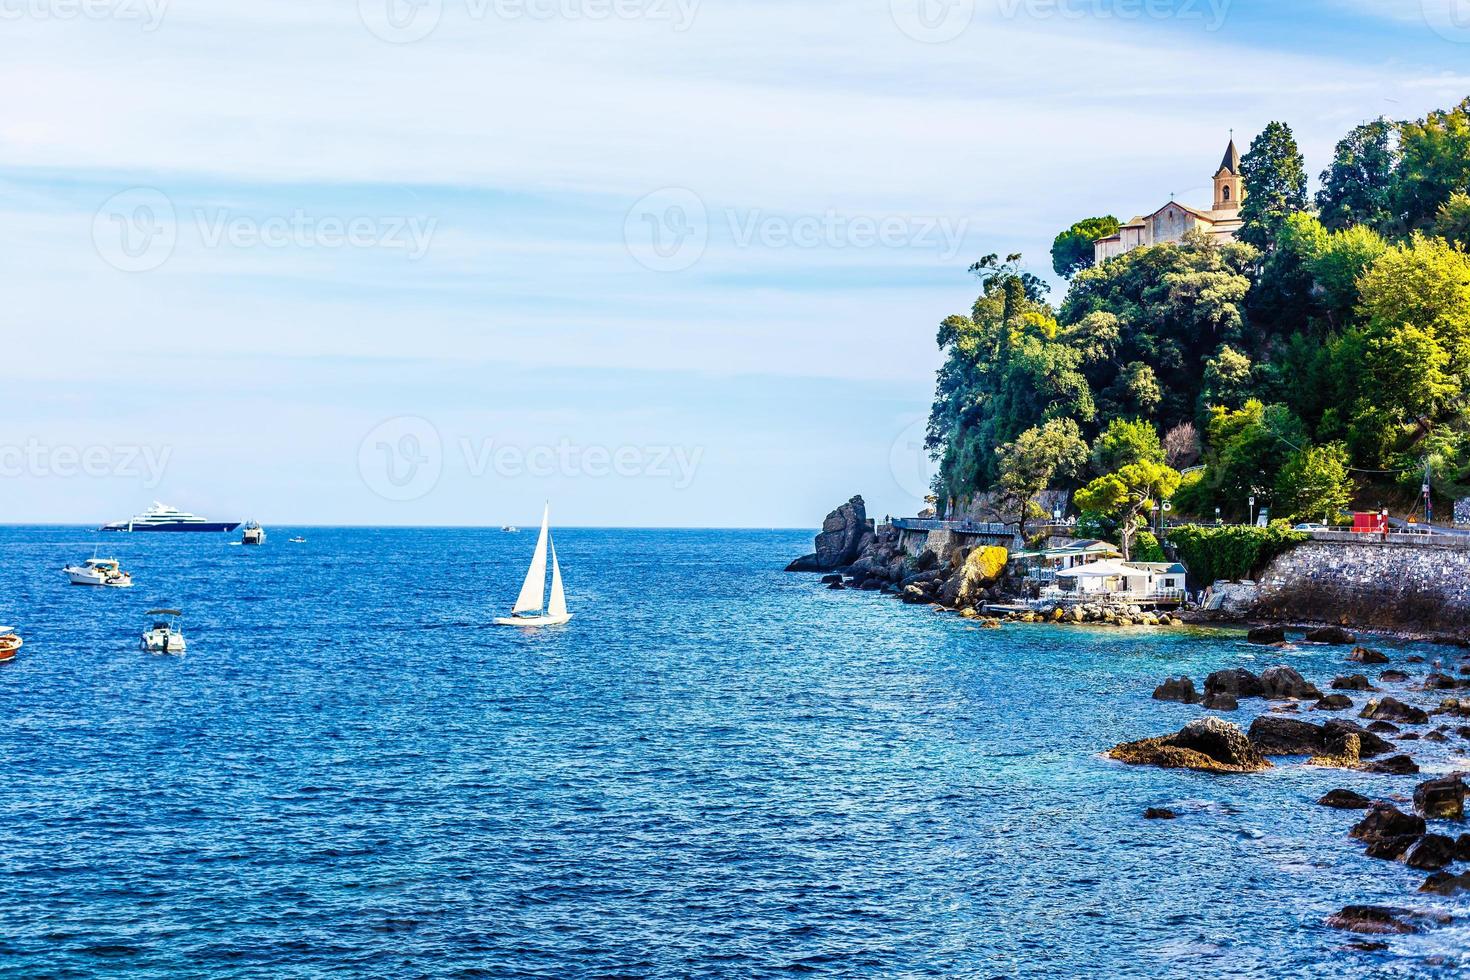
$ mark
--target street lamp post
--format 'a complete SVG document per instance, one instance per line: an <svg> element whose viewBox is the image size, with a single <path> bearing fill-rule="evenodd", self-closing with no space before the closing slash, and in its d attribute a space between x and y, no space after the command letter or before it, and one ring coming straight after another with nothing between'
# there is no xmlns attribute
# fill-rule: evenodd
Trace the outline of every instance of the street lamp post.
<svg viewBox="0 0 1470 980"><path fill-rule="evenodd" d="M1248 524L1252 526L1256 523L1255 518L1255 513L1256 497L1252 494L1249 498L1249 502L1248 513L1249 517Z"/></svg>

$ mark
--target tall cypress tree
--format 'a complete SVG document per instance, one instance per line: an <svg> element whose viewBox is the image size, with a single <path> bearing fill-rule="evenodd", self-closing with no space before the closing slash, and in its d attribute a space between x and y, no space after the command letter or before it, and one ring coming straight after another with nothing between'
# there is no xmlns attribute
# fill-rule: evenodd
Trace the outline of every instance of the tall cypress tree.
<svg viewBox="0 0 1470 980"><path fill-rule="evenodd" d="M1307 178L1304 160L1291 128L1283 122L1272 122L1253 142L1250 151L1242 158L1242 172L1246 196L1239 212L1244 223L1238 238L1265 251L1272 250L1278 232L1289 213L1307 210Z"/></svg>

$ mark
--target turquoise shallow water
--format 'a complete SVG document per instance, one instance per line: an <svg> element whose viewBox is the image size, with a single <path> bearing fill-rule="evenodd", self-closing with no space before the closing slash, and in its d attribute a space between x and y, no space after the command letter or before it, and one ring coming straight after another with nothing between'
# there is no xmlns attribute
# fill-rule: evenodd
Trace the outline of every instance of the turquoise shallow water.
<svg viewBox="0 0 1470 980"><path fill-rule="evenodd" d="M481 530L272 529L264 548L228 547L229 536L105 536L140 585L128 592L69 588L57 569L90 553L95 532L65 528L0 528L0 619L21 626L28 645L0 674L6 778L0 784L0 976L580 976L1405 977L1452 973L1470 932L1458 925L1361 953L1321 922L1346 903L1381 902L1470 914L1470 903L1415 895L1423 874L1364 857L1345 834L1354 817L1310 802L1338 784L1377 794L1412 792L1414 778L1341 774L1289 765L1260 776L1228 778L1122 767L1099 756L1113 742L1176 730L1199 709L1149 700L1164 675L1288 661L1321 685L1344 670L1341 649L1260 650L1227 633L1102 631L1041 627L989 630L870 594L828 591L779 569L810 542L809 532L563 530L557 540L576 620L538 635L487 626L517 592L534 537ZM147 656L136 645L151 603L182 604L191 651L182 659ZM1417 745L1425 769L1470 768L1457 746ZM1180 820L1143 822L1147 806L1172 806Z"/></svg>

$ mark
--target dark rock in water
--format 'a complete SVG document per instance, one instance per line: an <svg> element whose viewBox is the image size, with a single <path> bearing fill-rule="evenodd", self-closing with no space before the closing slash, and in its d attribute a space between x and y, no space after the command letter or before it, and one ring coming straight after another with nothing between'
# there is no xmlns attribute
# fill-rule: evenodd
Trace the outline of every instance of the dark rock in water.
<svg viewBox="0 0 1470 980"><path fill-rule="evenodd" d="M1344 677L1338 677L1331 682L1330 687L1335 690L1369 691L1374 689L1368 679L1363 674L1355 674Z"/></svg>
<svg viewBox="0 0 1470 980"><path fill-rule="evenodd" d="M1390 696L1382 699L1369 701L1361 713L1360 717L1376 720L1384 720L1412 724L1424 724L1428 722L1428 714L1424 710L1409 705Z"/></svg>
<svg viewBox="0 0 1470 980"><path fill-rule="evenodd" d="M1421 686L1423 690L1452 690L1458 688L1461 684L1454 678L1437 672L1427 675Z"/></svg>
<svg viewBox="0 0 1470 980"><path fill-rule="evenodd" d="M1400 741L1411 741L1418 740L1422 737L1416 732L1411 732L1399 736L1397 740Z"/></svg>
<svg viewBox="0 0 1470 980"><path fill-rule="evenodd" d="M836 591L845 590L846 586L839 580L826 586L827 589Z"/></svg>
<svg viewBox="0 0 1470 980"><path fill-rule="evenodd" d="M1207 677L1205 683L1205 695L1216 693L1229 694L1239 699L1261 697L1265 692L1261 679L1247 670L1239 668L1214 672Z"/></svg>
<svg viewBox="0 0 1470 980"><path fill-rule="evenodd" d="M1158 686L1153 693L1154 700L1169 701L1190 704L1197 703L1200 699L1196 691L1192 680L1188 677L1181 677L1177 679L1170 678Z"/></svg>
<svg viewBox="0 0 1470 980"><path fill-rule="evenodd" d="M828 575L824 575L820 580L822 585L840 584L843 580L843 576L840 574L832 574Z"/></svg>
<svg viewBox="0 0 1470 980"><path fill-rule="evenodd" d="M1454 733L1463 739L1470 739L1470 726L1460 726L1454 729Z"/></svg>
<svg viewBox="0 0 1470 980"><path fill-rule="evenodd" d="M1374 805L1372 800L1353 791L1345 789L1335 789L1330 791L1316 802L1320 805L1337 809L1369 809Z"/></svg>
<svg viewBox="0 0 1470 980"><path fill-rule="evenodd" d="M1390 803L1378 803L1373 805L1368 814L1350 830L1350 837L1370 843L1404 836L1415 838L1424 835L1426 828L1425 821L1420 816L1404 813Z"/></svg>
<svg viewBox="0 0 1470 980"><path fill-rule="evenodd" d="M862 584L861 589L864 591L878 591L884 589L885 583L878 579L867 579Z"/></svg>
<svg viewBox="0 0 1470 980"><path fill-rule="evenodd" d="M1356 639L1355 635L1339 626L1332 626L1309 630L1305 635L1305 639L1310 642L1332 645L1345 645L1354 643Z"/></svg>
<svg viewBox="0 0 1470 980"><path fill-rule="evenodd" d="M928 603L930 600L925 591L920 587L916 585L911 585L906 587L900 595L901 601L907 604L915 605Z"/></svg>
<svg viewBox="0 0 1470 980"><path fill-rule="evenodd" d="M1294 702L1287 702L1277 704L1271 707L1270 711L1274 713L1289 713L1293 714L1300 713L1300 707L1298 703Z"/></svg>
<svg viewBox="0 0 1470 980"><path fill-rule="evenodd" d="M1394 775L1403 775L1418 774L1421 770L1408 755L1398 755L1381 760L1365 764L1363 767L1364 771Z"/></svg>
<svg viewBox="0 0 1470 980"><path fill-rule="evenodd" d="M1144 819L1155 820L1172 820L1177 818L1177 814L1172 810L1165 808L1147 808L1144 814Z"/></svg>
<svg viewBox="0 0 1470 980"><path fill-rule="evenodd" d="M1208 710L1223 711L1235 711L1239 709L1238 699L1234 695L1223 693L1212 693L1205 696L1201 702L1202 706Z"/></svg>
<svg viewBox="0 0 1470 980"><path fill-rule="evenodd" d="M937 553L931 549L926 548L918 557L915 562L915 571L920 572L925 572L932 571L938 568L939 564L939 557Z"/></svg>
<svg viewBox="0 0 1470 980"><path fill-rule="evenodd" d="M1418 655L1410 655L1405 658L1405 663L1416 664L1425 663L1425 657Z"/></svg>
<svg viewBox="0 0 1470 980"><path fill-rule="evenodd" d="M1422 893L1428 893L1446 896L1451 896L1463 891L1470 891L1470 873L1456 874L1444 871L1438 871L1429 876L1418 890Z"/></svg>
<svg viewBox="0 0 1470 980"><path fill-rule="evenodd" d="M1378 906L1350 905L1328 918L1325 922L1332 928L1364 934L1377 935L1402 935L1420 932L1425 924L1444 924L1451 921L1449 916L1429 914L1400 908Z"/></svg>
<svg viewBox="0 0 1470 980"><path fill-rule="evenodd" d="M1260 715L1250 725L1248 736L1252 744L1264 755L1314 755L1324 748L1324 728L1306 721L1269 715Z"/></svg>
<svg viewBox="0 0 1470 980"><path fill-rule="evenodd" d="M1295 669L1285 666L1274 666L1264 671L1259 679L1265 698L1272 700L1316 700L1322 696L1322 692L1302 677Z"/></svg>
<svg viewBox="0 0 1470 980"><path fill-rule="evenodd" d="M1388 837L1369 843L1365 850L1365 855L1376 860L1395 861L1400 861L1418 839L1415 835L1403 835L1395 837Z"/></svg>
<svg viewBox="0 0 1470 980"><path fill-rule="evenodd" d="M1459 774L1451 774L1426 781L1418 785L1414 791L1413 798L1416 812L1428 819L1464 820L1464 803L1467 787Z"/></svg>
<svg viewBox="0 0 1470 980"><path fill-rule="evenodd" d="M1346 734L1356 734L1360 740L1360 750L1362 757L1367 758L1388 753L1394 750L1394 745L1371 731L1348 719L1334 718L1324 723L1324 739L1329 742Z"/></svg>
<svg viewBox="0 0 1470 980"><path fill-rule="evenodd" d="M801 557L786 567L788 572L828 572L851 565L858 559L865 537L870 534L865 512L865 502L861 496L856 496L829 514L815 540L815 554Z"/></svg>
<svg viewBox="0 0 1470 980"><path fill-rule="evenodd" d="M1381 652L1376 650L1360 646L1355 648L1348 656L1348 661L1367 664L1381 664L1390 662L1390 658Z"/></svg>
<svg viewBox="0 0 1470 980"><path fill-rule="evenodd" d="M1470 834L1460 834L1456 840L1456 860L1462 862L1470 862Z"/></svg>
<svg viewBox="0 0 1470 980"><path fill-rule="evenodd" d="M1470 717L1470 699L1462 698L1449 698L1443 700L1439 706L1435 709L1434 714L1448 714L1463 717Z"/></svg>
<svg viewBox="0 0 1470 980"><path fill-rule="evenodd" d="M1247 636L1249 642L1255 644L1268 645L1283 642L1285 638L1285 630L1279 626L1258 626L1250 629Z"/></svg>
<svg viewBox="0 0 1470 980"><path fill-rule="evenodd" d="M1397 734L1400 730L1397 726L1385 721L1374 721L1368 726L1368 730L1380 734Z"/></svg>
<svg viewBox="0 0 1470 980"><path fill-rule="evenodd" d="M1424 735L1425 740L1443 743L1448 741L1447 733L1441 728L1429 732Z"/></svg>
<svg viewBox="0 0 1470 980"><path fill-rule="evenodd" d="M1217 773L1239 773L1256 772L1271 768L1271 763L1262 756L1238 727L1215 717L1206 717L1190 722L1176 734L1118 745L1108 752L1110 757L1133 765L1153 765L1165 768L1185 768Z"/></svg>
<svg viewBox="0 0 1470 980"><path fill-rule="evenodd" d="M1315 710L1336 711L1349 709L1353 707L1353 702L1348 696L1341 694L1332 694L1321 698L1313 706Z"/></svg>
<svg viewBox="0 0 1470 980"><path fill-rule="evenodd" d="M1408 681L1411 675L1405 672L1398 670L1387 670L1380 673L1379 680L1385 683L1400 683Z"/></svg>
<svg viewBox="0 0 1470 980"><path fill-rule="evenodd" d="M1438 834L1427 834L1415 842L1403 855L1403 860L1406 865L1419 870L1436 871L1448 866L1455 861L1455 841L1446 835Z"/></svg>

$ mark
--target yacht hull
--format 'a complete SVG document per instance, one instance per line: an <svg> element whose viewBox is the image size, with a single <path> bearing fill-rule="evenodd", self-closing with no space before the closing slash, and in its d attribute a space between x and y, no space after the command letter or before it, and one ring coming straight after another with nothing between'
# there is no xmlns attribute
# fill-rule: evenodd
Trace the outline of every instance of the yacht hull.
<svg viewBox="0 0 1470 980"><path fill-rule="evenodd" d="M572 614L568 613L558 616L512 617L497 618L493 621L495 625L504 626L527 627L535 627L559 625L566 623L572 618Z"/></svg>
<svg viewBox="0 0 1470 980"><path fill-rule="evenodd" d="M233 531L240 526L240 522L178 522L180 523L140 524L130 525L126 523L106 525L99 529L103 531L140 533L143 532L168 533L203 532L221 533Z"/></svg>

